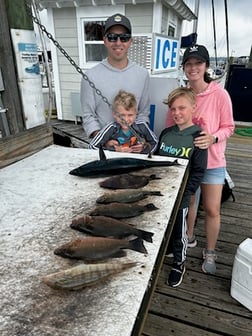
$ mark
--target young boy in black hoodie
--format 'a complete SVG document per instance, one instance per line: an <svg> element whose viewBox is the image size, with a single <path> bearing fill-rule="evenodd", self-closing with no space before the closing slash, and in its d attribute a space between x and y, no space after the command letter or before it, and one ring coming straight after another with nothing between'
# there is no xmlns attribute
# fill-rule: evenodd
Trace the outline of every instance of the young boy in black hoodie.
<svg viewBox="0 0 252 336"><path fill-rule="evenodd" d="M201 129L196 125L194 125L192 120L196 105L196 98L194 92L189 88L181 87L172 91L165 102L169 106L169 110L176 125L167 128L162 131L160 135L156 153L157 155L168 156L189 160L189 175L188 179L171 236L170 244L172 248L173 256L173 263L171 271L168 278L168 284L173 287L177 287L181 284L185 270L185 265L187 246L187 223L186 219L190 200L190 196L194 194L200 185L207 165L207 149L200 149L194 146L193 142L195 137L199 136Z"/></svg>

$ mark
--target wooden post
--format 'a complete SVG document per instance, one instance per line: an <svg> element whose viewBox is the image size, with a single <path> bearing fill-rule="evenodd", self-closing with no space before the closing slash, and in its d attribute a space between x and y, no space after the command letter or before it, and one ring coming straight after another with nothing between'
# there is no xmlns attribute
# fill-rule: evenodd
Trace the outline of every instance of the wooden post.
<svg viewBox="0 0 252 336"><path fill-rule="evenodd" d="M23 115L22 102L18 85L18 81L16 73L15 56L13 53L10 30L11 28L33 30L33 25L32 18L27 14L26 1L30 3L30 0L0 0L0 10L1 14L0 27L0 65L4 86L4 91L0 92L3 106L7 110L6 115L9 128L10 134L15 134L25 130L25 124ZM0 127L3 131L4 127L2 121L0 117ZM4 137L7 134L3 134Z"/></svg>

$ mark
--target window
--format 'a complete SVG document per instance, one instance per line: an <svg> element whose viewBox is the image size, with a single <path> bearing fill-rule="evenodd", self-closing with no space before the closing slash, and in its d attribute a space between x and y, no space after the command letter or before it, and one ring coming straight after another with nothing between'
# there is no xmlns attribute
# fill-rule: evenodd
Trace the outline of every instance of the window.
<svg viewBox="0 0 252 336"><path fill-rule="evenodd" d="M105 20L101 20L83 19L82 22L82 26L83 32L82 36L84 37L84 63L93 62L99 62L103 60L103 59L107 57L107 51L104 45L103 40L103 36L105 24Z"/></svg>
<svg viewBox="0 0 252 336"><path fill-rule="evenodd" d="M175 28L173 26L169 25L168 30L168 36L174 37L175 35Z"/></svg>

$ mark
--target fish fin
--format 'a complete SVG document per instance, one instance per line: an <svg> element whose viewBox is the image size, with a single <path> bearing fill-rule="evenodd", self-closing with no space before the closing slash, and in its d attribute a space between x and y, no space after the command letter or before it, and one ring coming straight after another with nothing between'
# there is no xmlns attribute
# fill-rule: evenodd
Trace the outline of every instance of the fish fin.
<svg viewBox="0 0 252 336"><path fill-rule="evenodd" d="M130 241L130 248L135 251L146 254L148 253L143 243L143 239L142 239L138 237L138 238L135 239Z"/></svg>
<svg viewBox="0 0 252 336"><path fill-rule="evenodd" d="M159 191L150 191L150 195L157 196L163 196L163 194Z"/></svg>
<svg viewBox="0 0 252 336"><path fill-rule="evenodd" d="M125 251L121 249L118 251L117 251L111 255L109 256L111 257L118 258L123 257L127 255L126 251Z"/></svg>
<svg viewBox="0 0 252 336"><path fill-rule="evenodd" d="M94 228L93 227L91 224L86 224L86 225L82 227L83 226L77 227L72 227L72 228L81 232L85 232L84 233L93 235Z"/></svg>
<svg viewBox="0 0 252 336"><path fill-rule="evenodd" d="M149 177L150 180L153 180L162 179L158 177L154 174L151 174Z"/></svg>
<svg viewBox="0 0 252 336"><path fill-rule="evenodd" d="M105 161L107 160L105 153L101 145L99 148L99 156L100 160Z"/></svg>
<svg viewBox="0 0 252 336"><path fill-rule="evenodd" d="M153 232L150 232L139 229L139 233L141 234L141 238L146 241L149 242L153 243L151 242L153 242L152 237L154 234Z"/></svg>
<svg viewBox="0 0 252 336"><path fill-rule="evenodd" d="M86 224L86 228L89 233L90 231L90 233L94 231L94 226L91 224Z"/></svg>
<svg viewBox="0 0 252 336"><path fill-rule="evenodd" d="M152 203L150 203L144 206L146 210L147 211L151 211L159 209L160 208L158 208Z"/></svg>

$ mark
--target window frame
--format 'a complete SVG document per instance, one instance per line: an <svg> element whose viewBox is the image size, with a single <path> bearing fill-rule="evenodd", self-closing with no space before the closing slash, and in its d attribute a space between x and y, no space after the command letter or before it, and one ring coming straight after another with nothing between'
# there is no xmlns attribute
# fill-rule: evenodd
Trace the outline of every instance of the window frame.
<svg viewBox="0 0 252 336"><path fill-rule="evenodd" d="M91 45L103 45L104 47L104 43L103 39L101 40L91 40L89 41L85 39L86 34L85 31L85 23L88 22L106 22L107 17L100 18L95 17L91 18L84 18L84 17L80 19L81 31L81 37L82 35L81 44L83 56L82 61L83 59L83 64L82 66L86 68L89 68L95 65L96 64L100 63L101 60L97 61L88 61L86 57L86 46Z"/></svg>
<svg viewBox="0 0 252 336"><path fill-rule="evenodd" d="M79 64L81 68L85 70L91 68L96 65L100 63L100 61L92 61L86 62L86 54L85 43L82 42L85 40L84 31L84 26L83 21L106 21L108 17L112 15L117 12L125 15L125 5L116 5L114 6L95 6L97 7L90 6L80 7L76 8L77 27L78 45ZM89 44L104 44L103 40L98 43L95 41L89 41Z"/></svg>

